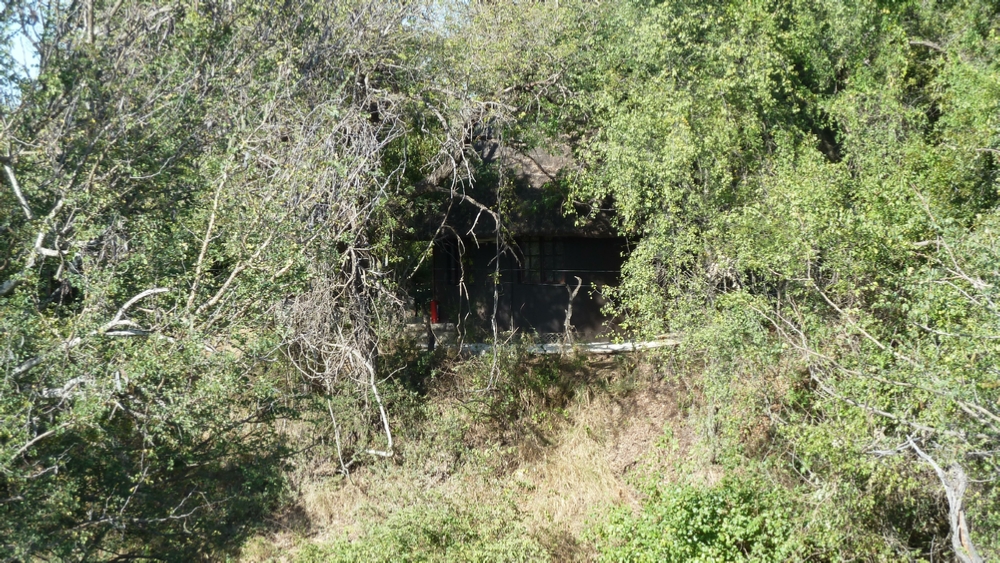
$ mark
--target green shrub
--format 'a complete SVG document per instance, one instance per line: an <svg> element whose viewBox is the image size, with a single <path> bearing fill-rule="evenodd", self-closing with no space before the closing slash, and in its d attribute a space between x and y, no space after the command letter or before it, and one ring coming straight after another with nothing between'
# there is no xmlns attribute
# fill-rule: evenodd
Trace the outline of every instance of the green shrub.
<svg viewBox="0 0 1000 563"><path fill-rule="evenodd" d="M789 559L796 550L795 518L796 511L781 489L769 490L755 483L729 479L714 487L673 486L655 490L637 516L627 506L615 509L589 533L598 548L600 561L670 562L777 561Z"/></svg>
<svg viewBox="0 0 1000 563"><path fill-rule="evenodd" d="M324 546L309 545L299 556L298 563L379 562L483 561L498 562L524 562L547 561L548 557L540 544L527 533L512 505L488 506L462 506L449 502L430 502L396 512L384 521L370 527L364 535L355 541L341 539Z"/></svg>

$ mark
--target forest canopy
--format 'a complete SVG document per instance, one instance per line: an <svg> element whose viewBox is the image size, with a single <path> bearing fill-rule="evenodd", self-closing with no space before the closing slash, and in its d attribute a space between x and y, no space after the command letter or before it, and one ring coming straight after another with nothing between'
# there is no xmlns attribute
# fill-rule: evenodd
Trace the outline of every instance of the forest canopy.
<svg viewBox="0 0 1000 563"><path fill-rule="evenodd" d="M609 214L617 233L633 244L609 303L623 339L682 334L674 358L698 373L705 422L720 464L746 471L713 489L656 489L639 513L612 510L591 537L603 560L984 560L1000 557L1000 21L1000 4L992 0L555 2L300 0L281 2L87 0L83 2L7 0L0 10L0 560L223 559L287 499L290 444L279 428L294 420L335 442L339 466L387 463L400 456L394 439L408 370L396 360L413 272L431 250L418 233L426 223L447 231L452 210L465 207L490 226L499 250L516 244L503 222L515 196L509 162L482 156L484 142L514 153L535 148L570 152L574 161L546 188L569 215ZM516 393L514 377L493 357L487 393Z"/></svg>

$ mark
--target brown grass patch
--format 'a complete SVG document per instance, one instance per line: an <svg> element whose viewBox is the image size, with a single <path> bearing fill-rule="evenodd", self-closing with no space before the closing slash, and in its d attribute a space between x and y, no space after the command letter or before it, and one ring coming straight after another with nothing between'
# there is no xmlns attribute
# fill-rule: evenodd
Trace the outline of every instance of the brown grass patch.
<svg viewBox="0 0 1000 563"><path fill-rule="evenodd" d="M505 411L503 420L491 420L469 406L469 397L454 381L444 382L430 399L433 413L428 425L448 418L466 430L458 434L459 460L431 427L420 432L422 444L401 444L402 458L393 463L375 463L352 472L352 484L338 474L330 460L313 460L298 467L295 479L298 492L293 506L277 516L270 532L246 544L242 561L291 561L298 546L359 534L366 525L400 509L443 497L459 503L491 504L513 499L529 532L547 548L555 561L590 561L596 556L591 546L581 538L591 519L612 505L626 504L638 508L642 500L642 483L658 480L698 480L714 482L720 475L688 414L698 407L698 399L686 387L668 382L660 370L649 365L635 365L608 358L588 359L560 363L558 377L540 390L517 397L515 418ZM536 364L550 370L552 364Z"/></svg>

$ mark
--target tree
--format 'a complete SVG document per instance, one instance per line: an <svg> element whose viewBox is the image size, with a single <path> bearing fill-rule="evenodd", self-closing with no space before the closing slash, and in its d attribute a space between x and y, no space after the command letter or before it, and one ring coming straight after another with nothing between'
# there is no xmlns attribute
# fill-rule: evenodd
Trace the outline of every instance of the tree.
<svg viewBox="0 0 1000 563"><path fill-rule="evenodd" d="M935 534L934 498L947 487L955 555L975 561L973 543L995 547L995 499L997 418L995 324L991 293L997 281L991 265L997 200L997 11L987 3L968 2L950 6L909 3L793 3L631 3L619 12L634 25L604 28L607 53L580 75L577 87L594 91L578 111L579 157L587 164L574 185L573 196L600 208L613 200L621 231L639 241L624 269L615 308L639 334L684 330L692 349L705 353L714 395L737 456L753 456L752 427L763 418L774 462L814 490L838 490L855 519L898 539L898 550L930 550ZM846 517L827 510L822 518L843 523L844 541L827 549L869 551L881 540L850 531ZM975 474L976 515L971 533L959 523L963 474ZM863 506L884 493L896 504L885 516Z"/></svg>
<svg viewBox="0 0 1000 563"><path fill-rule="evenodd" d="M476 206L465 190L482 167L473 142L476 130L512 128L522 104L555 83L543 58L546 34L524 35L509 23L557 12L544 6L516 9L472 3L376 2L103 2L12 2L2 9L4 97L0 115L3 174L0 219L6 243L0 248L0 370L0 554L13 558L192 559L228 550L281 496L284 449L273 422L317 405L330 417L316 432L334 434L344 473L354 461L394 455L390 416L378 387L393 368L379 357L386 338L399 330L400 291L393 267L405 251L393 242L415 211L413 201L429 194ZM31 39L39 61L38 76L15 76L8 39L18 35ZM487 64L486 44L512 52L528 44L535 51L522 66Z"/></svg>

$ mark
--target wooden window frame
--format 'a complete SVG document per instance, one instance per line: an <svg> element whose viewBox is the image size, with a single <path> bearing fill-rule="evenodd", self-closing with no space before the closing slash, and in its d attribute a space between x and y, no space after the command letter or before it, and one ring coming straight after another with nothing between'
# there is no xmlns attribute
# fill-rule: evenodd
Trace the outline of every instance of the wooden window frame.
<svg viewBox="0 0 1000 563"><path fill-rule="evenodd" d="M520 280L523 285L565 285L565 241L558 238L530 237L523 240L520 245L523 258Z"/></svg>

